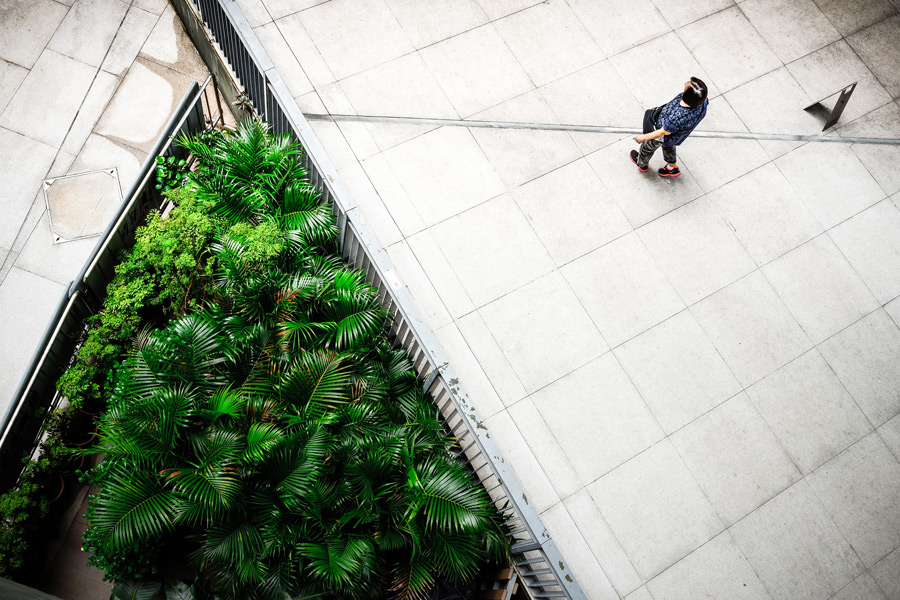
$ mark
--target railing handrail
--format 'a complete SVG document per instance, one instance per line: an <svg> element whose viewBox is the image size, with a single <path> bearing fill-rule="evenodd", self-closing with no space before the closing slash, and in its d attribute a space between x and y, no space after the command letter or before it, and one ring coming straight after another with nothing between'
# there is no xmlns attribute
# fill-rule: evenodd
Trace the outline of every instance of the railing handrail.
<svg viewBox="0 0 900 600"><path fill-rule="evenodd" d="M553 573L554 580L531 577L532 581L521 580L529 587L542 589L558 587L559 591L543 592L542 596L585 600L586 596L547 532L535 508L525 500L525 492L494 440L487 435L487 431L430 329L404 286L400 284L396 272L341 181L337 172L274 66L255 73L247 70L246 60L236 65L234 57L243 57L242 52L249 54L255 66L272 63L234 0L178 0L206 25L208 41L218 45L220 54L228 60L236 81L240 81L257 111L278 131L281 118L304 148L307 160L316 168L310 175L312 180L322 186L323 192L335 204L342 233L347 226L361 243L365 258L377 278L376 284L389 296L391 311L399 314L404 326L415 339L430 367L430 373L425 373L433 389L439 383L446 392L483 458L502 488L517 517L529 535L531 541L518 548L519 552L538 551ZM255 79L261 74L264 83L261 98L257 87L249 86L241 77L241 70L245 71L245 77ZM211 25L204 13L203 6L215 12L215 20ZM226 30L219 11L223 12L230 28ZM222 35L222 39L215 39L216 28Z"/></svg>

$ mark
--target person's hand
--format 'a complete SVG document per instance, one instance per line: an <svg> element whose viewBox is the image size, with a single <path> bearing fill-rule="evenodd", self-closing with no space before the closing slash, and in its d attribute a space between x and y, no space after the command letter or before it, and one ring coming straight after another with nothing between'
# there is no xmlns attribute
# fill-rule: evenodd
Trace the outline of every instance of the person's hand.
<svg viewBox="0 0 900 600"><path fill-rule="evenodd" d="M644 135L638 135L633 138L635 142L640 144L646 141L646 139Z"/></svg>

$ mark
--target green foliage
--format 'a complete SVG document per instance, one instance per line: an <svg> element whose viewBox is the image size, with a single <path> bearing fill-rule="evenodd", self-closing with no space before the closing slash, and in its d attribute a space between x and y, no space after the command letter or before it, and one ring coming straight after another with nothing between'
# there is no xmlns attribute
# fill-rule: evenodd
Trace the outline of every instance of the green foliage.
<svg viewBox="0 0 900 600"><path fill-rule="evenodd" d="M43 486L35 481L34 473L35 465L31 464L26 470L23 479L17 487L0 496L0 577L17 578L24 574L28 566L34 559L36 546L39 542L45 519L48 513L48 501L43 492Z"/></svg>
<svg viewBox="0 0 900 600"><path fill-rule="evenodd" d="M188 169L186 160L181 159L177 159L173 156L167 157L161 156L157 156L155 160L157 165L155 170L157 182L155 187L163 193L167 194L182 184L183 178Z"/></svg>
<svg viewBox="0 0 900 600"><path fill-rule="evenodd" d="M142 281L130 293L141 306L163 303L177 318L158 330L141 329L126 358L113 372L109 408L99 421L99 441L92 451L105 457L89 477L101 490L91 498L85 543L95 563L116 580L144 581L160 563L162 548L180 547L198 575L193 588L167 586L166 596L182 598L189 592L204 597L271 599L319 596L357 600L391 597L414 600L423 597L438 576L459 583L472 579L485 562L509 559L505 524L483 489L450 454L454 442L443 431L432 400L423 393L408 358L384 339L390 317L362 273L344 266L336 253L334 216L297 164L298 148L257 122L249 122L235 134L182 139L200 164L183 190L196 218L164 232L164 221L150 221L122 272L123 299L127 282ZM206 291L181 305L172 301L192 295L195 281ZM137 333L140 314L132 308L135 320L121 320ZM178 262L181 249L195 261Z"/></svg>

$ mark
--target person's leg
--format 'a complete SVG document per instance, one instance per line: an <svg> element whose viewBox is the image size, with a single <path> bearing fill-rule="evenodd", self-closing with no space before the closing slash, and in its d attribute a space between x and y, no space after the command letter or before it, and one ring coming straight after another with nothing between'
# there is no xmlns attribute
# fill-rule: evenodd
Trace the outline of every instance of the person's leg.
<svg viewBox="0 0 900 600"><path fill-rule="evenodd" d="M646 169L650 159L655 152L663 143L663 137L656 138L646 141L641 144L637 160L637 164L641 169Z"/></svg>
<svg viewBox="0 0 900 600"><path fill-rule="evenodd" d="M676 147L663 147L663 157L667 164L658 170L659 175L666 177L676 177L680 175L680 171L677 165Z"/></svg>

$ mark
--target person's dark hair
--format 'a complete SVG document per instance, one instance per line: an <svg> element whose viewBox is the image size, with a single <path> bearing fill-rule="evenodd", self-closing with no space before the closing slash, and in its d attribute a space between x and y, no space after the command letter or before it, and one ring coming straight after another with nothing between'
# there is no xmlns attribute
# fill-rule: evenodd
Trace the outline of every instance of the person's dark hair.
<svg viewBox="0 0 900 600"><path fill-rule="evenodd" d="M682 99L689 107L694 108L700 105L707 98L708 90L706 84L701 80L695 77L690 77L690 86L683 92Z"/></svg>

